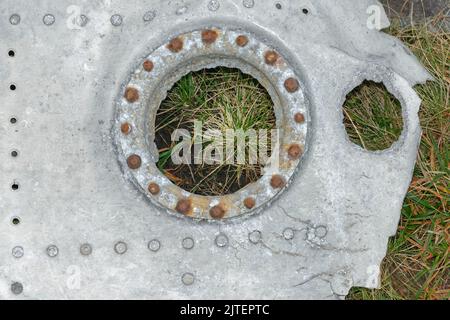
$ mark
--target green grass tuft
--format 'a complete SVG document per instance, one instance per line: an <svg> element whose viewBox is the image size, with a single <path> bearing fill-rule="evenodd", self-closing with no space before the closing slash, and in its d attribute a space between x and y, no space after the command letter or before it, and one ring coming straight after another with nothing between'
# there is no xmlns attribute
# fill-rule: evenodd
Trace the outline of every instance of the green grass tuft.
<svg viewBox="0 0 450 320"><path fill-rule="evenodd" d="M236 69L222 68L217 68L190 73L177 82L173 88L169 91L168 96L162 103L157 115L156 124L156 142L160 152L159 169L178 186L192 193L212 196L228 194L235 192L246 185L259 179L262 169L261 164L251 165L248 160L249 146L246 151L247 164L195 165L174 165L171 160L171 152L177 145L171 141L171 134L176 129L187 129L194 138L194 120L203 122L203 131L214 130L221 133L224 138L227 129L241 130L245 132L251 129L257 130L264 129L270 130L275 128L275 118L272 100L266 90L252 77ZM212 142L204 141L204 149ZM267 146L270 155L270 142Z"/></svg>

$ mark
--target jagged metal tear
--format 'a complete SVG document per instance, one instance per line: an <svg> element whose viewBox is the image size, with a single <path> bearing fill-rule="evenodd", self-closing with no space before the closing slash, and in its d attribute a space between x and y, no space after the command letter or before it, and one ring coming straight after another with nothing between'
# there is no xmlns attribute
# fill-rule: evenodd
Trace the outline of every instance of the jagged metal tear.
<svg viewBox="0 0 450 320"><path fill-rule="evenodd" d="M380 31L367 28L367 9L374 4L380 7L382 28L389 24L379 2L346 0L280 1L282 9L278 10L272 2L255 0L253 7L247 9L242 0L220 0L218 11L208 10L209 1L100 1L89 3L81 0L36 2L7 0L0 3L0 53L0 101L0 155L0 298L87 298L290 299L324 299L344 297L352 286L379 287L379 266L386 252L388 238L395 234L404 197L411 179L421 132L418 117L420 100L411 87L432 78L407 48L398 40ZM272 206L257 216L228 223L205 224L172 217L152 206L122 175L110 134L114 111L114 102L121 84L137 61L175 34L204 27L222 25L239 26L262 37L295 63L297 72L302 74L311 108L311 137L308 154L292 184ZM347 93L366 79L380 81L403 103L404 131L398 142L384 152L368 152L349 142L343 124L342 105ZM90 20L85 27L76 27L71 21L75 7ZM112 248L117 241L127 242L128 251L123 255L116 254ZM80 255L79 248L85 241L93 245L93 254L87 257ZM59 256L49 259L45 250L50 243L59 246ZM157 238L162 245L157 253L147 250L147 241ZM184 237L192 237L196 244L192 250L182 249L181 242ZM23 294L16 296L9 289L14 280L23 284ZM228 247L218 247L214 241L219 233L229 238ZM23 246L26 254L18 260L10 252L14 246ZM52 13L57 21L49 27L41 22L45 13ZM109 22L112 14L122 14L123 25L115 27ZM20 25L10 25L8 18L16 12L22 16ZM156 18L145 23L141 16L147 11L156 11ZM193 274L195 283L185 286L182 274ZM19 227L9 223L13 215L22 218ZM282 234L287 230L294 231L294 239L286 240ZM11 148L21 151L17 160L9 157ZM20 122L13 127L7 120L14 115ZM14 193L9 187L14 180L21 185ZM10 59L6 53L12 47L17 53ZM17 91L9 91L9 82L17 85ZM255 235L261 235L260 241L255 241Z"/></svg>

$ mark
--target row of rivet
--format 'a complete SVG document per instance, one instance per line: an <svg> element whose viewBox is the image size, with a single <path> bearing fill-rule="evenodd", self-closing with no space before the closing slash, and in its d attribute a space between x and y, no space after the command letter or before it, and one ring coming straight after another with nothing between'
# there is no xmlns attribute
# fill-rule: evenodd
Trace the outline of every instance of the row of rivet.
<svg viewBox="0 0 450 320"><path fill-rule="evenodd" d="M145 12L142 18L144 22L151 22L156 18L157 14L155 10L152 10ZM45 25L49 26L54 24L56 20L55 15L47 13L43 16L42 21ZM118 26L122 25L123 21L123 16L119 14L115 14L110 17L110 21L113 26ZM214 12L220 9L220 2L217 0L210 0L207 5L208 10ZM14 25L18 25L21 21L21 16L16 13L10 16L9 20L10 24ZM87 16L82 14L78 17L77 22L79 26L83 27L87 24L89 20ZM246 8L253 8L255 4L254 0L243 0L243 6ZM185 14L188 10L188 6L183 6L179 8L174 12L178 15ZM278 9L282 9L282 5L280 3L276 3L275 6ZM307 9L303 9L303 13L308 14Z"/></svg>
<svg viewBox="0 0 450 320"><path fill-rule="evenodd" d="M149 11L145 12L142 18L144 22L151 22L157 17L157 13L154 9ZM123 21L123 16L119 14L115 14L110 17L110 23L114 26L118 26L122 25ZM45 14L42 19L43 23L48 26L50 26L54 24L56 20L55 16L52 14ZM210 0L207 5L208 10L214 12L220 9L220 2L217 0ZM82 27L86 26L89 20L87 16L81 13L77 19L77 24ZM10 24L17 25L21 22L21 18L19 14L12 14L9 19ZM248 9L253 8L255 4L254 0L243 0L243 6ZM180 15L185 14L188 10L188 6L182 6L175 11L176 15ZM276 2L275 7L280 10L282 9L282 5ZM309 13L309 9L303 8L302 11L305 15Z"/></svg>
<svg viewBox="0 0 450 320"><path fill-rule="evenodd" d="M262 240L262 234L260 230L251 231L248 236L249 241L253 244L259 244ZM228 246L229 241L227 236L222 233L215 237L215 243L217 246L222 248ZM114 245L114 250L117 254L121 255L125 254L128 248L126 242L120 241ZM181 280L184 285L188 286L193 284L195 280L195 276L191 273L185 273L181 276ZM158 239L154 239L148 242L148 249L153 252L159 251L161 247L161 243ZM182 240L182 247L187 250L193 249L195 242L193 238L187 237ZM91 245L87 243L80 245L80 252L83 256L87 256L91 254L93 250ZM23 285L18 282L13 282L11 286L11 291L17 295L23 293ZM283 230L283 237L287 240L293 240L295 236L295 230L291 228L287 228ZM55 245L51 245L47 247L46 251L49 257L56 257L60 251ZM18 246L13 249L12 253L14 257L19 258L23 257L24 253L24 248ZM315 231L317 236L321 238L325 237L327 233L327 229L323 226L318 226Z"/></svg>
<svg viewBox="0 0 450 320"><path fill-rule="evenodd" d="M128 249L128 245L124 241L120 241L114 244L114 250L116 253L121 255L126 253ZM217 235L214 242L218 247L226 247L229 242L228 237L222 233ZM193 249L195 245L195 241L192 237L187 237L182 240L181 244L184 249L189 250ZM89 243L85 243L80 246L80 254L84 256L88 256L92 254L93 250L92 246ZM161 247L161 243L158 239L154 239L148 242L148 249L153 252L159 251ZM59 248L55 245L49 245L46 249L47 255L52 258L57 257L59 253ZM12 249L12 254L14 258L21 259L24 255L24 248L20 246L17 246Z"/></svg>

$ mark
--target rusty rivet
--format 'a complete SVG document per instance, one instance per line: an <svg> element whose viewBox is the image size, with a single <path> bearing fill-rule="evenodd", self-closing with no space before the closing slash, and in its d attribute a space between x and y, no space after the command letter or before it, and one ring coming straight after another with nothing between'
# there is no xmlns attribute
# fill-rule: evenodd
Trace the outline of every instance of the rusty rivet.
<svg viewBox="0 0 450 320"><path fill-rule="evenodd" d="M279 175L273 175L270 183L272 188L276 189L280 189L284 187L285 185L285 181L283 177Z"/></svg>
<svg viewBox="0 0 450 320"><path fill-rule="evenodd" d="M274 51L267 51L265 54L265 62L270 65L274 65L277 61L279 57L278 53Z"/></svg>
<svg viewBox="0 0 450 320"><path fill-rule="evenodd" d="M123 123L121 126L121 132L124 134L129 134L131 131L131 125L128 123Z"/></svg>
<svg viewBox="0 0 450 320"><path fill-rule="evenodd" d="M296 144L294 144L290 146L288 150L288 155L291 160L296 160L302 155L303 151L300 145Z"/></svg>
<svg viewBox="0 0 450 320"><path fill-rule="evenodd" d="M134 170L140 168L140 167L142 163L141 157L135 154L128 157L127 162L129 168Z"/></svg>
<svg viewBox="0 0 450 320"><path fill-rule="evenodd" d="M154 63L152 61L148 60L147 60L143 63L143 67L145 71L150 72L152 71L154 67Z"/></svg>
<svg viewBox="0 0 450 320"><path fill-rule="evenodd" d="M288 78L284 83L284 85L287 91L291 93L292 93L296 92L299 88L299 83L296 79L292 78Z"/></svg>
<svg viewBox="0 0 450 320"><path fill-rule="evenodd" d="M160 188L158 184L154 183L150 183L148 187L148 191L153 195L156 195L160 193Z"/></svg>
<svg viewBox="0 0 450 320"><path fill-rule="evenodd" d="M236 38L236 44L241 47L245 47L248 43L249 41L248 37L244 35L241 35Z"/></svg>
<svg viewBox="0 0 450 320"><path fill-rule="evenodd" d="M220 205L216 205L210 209L210 216L215 219L222 219L225 215L226 212L225 211Z"/></svg>
<svg viewBox="0 0 450 320"><path fill-rule="evenodd" d="M204 30L201 35L203 43L209 45L213 43L217 40L218 36L218 33L214 30Z"/></svg>
<svg viewBox="0 0 450 320"><path fill-rule="evenodd" d="M178 37L173 39L172 39L167 46L168 49L173 52L176 53L180 52L183 48L183 46L184 44L182 39Z"/></svg>
<svg viewBox="0 0 450 320"><path fill-rule="evenodd" d="M127 101L131 103L132 103L136 102L139 98L139 93L137 89L135 88L129 87L125 90L125 94L124 96Z"/></svg>
<svg viewBox="0 0 450 320"><path fill-rule="evenodd" d="M251 197L249 197L244 200L244 204L246 208L251 209L255 207L256 203L255 199Z"/></svg>
<svg viewBox="0 0 450 320"><path fill-rule="evenodd" d="M301 113L297 113L294 115L294 119L296 123L304 123L305 121L305 116Z"/></svg>
<svg viewBox="0 0 450 320"><path fill-rule="evenodd" d="M191 211L191 201L188 199L182 199L180 200L179 200L176 206L175 210L180 213L186 215Z"/></svg>

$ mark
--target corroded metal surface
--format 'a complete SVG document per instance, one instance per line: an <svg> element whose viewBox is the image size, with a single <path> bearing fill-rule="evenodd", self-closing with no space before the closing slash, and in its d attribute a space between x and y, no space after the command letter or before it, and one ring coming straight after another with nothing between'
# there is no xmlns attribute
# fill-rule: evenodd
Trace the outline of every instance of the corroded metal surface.
<svg viewBox="0 0 450 320"><path fill-rule="evenodd" d="M420 101L412 87L431 78L404 44L378 30L390 25L380 3L372 0L260 1L256 0L146 1L43 1L8 0L0 2L0 152L0 297L24 299L42 298L185 298L194 299L249 298L272 299L334 299L344 297L352 286L374 288L379 285L379 266L386 252L388 238L395 234L402 205L412 174L421 132L418 116ZM195 199L174 187L154 171L155 151L151 144L151 125L145 123L174 82L189 71L221 65L237 67L259 79L274 99L278 126L289 128L282 151L288 166L263 177L257 190L246 189L231 197L226 206L217 199ZM366 151L349 142L343 123L342 105L347 94L365 80L381 82L402 103L404 120L403 136L389 149L375 153ZM192 211L196 219L183 215Z"/></svg>

